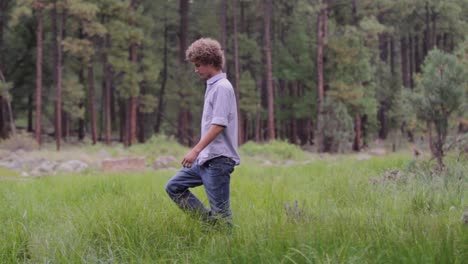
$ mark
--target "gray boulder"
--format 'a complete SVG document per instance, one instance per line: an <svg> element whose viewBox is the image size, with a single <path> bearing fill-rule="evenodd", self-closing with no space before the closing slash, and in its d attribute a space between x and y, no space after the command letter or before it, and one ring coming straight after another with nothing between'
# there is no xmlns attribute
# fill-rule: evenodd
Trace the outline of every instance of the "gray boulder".
<svg viewBox="0 0 468 264"><path fill-rule="evenodd" d="M58 164L58 163L54 161L44 160L44 161L40 163L37 167L33 168L30 174L33 176L50 175L55 174L55 169L57 168Z"/></svg>
<svg viewBox="0 0 468 264"><path fill-rule="evenodd" d="M62 163L58 165L56 169L57 171L75 173L80 173L89 168L89 165L86 163L82 161L78 160L71 160Z"/></svg>

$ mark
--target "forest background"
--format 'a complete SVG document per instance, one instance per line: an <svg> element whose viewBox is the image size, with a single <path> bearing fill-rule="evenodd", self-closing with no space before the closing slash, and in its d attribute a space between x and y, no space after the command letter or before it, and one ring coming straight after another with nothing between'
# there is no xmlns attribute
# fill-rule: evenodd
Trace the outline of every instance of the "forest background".
<svg viewBox="0 0 468 264"><path fill-rule="evenodd" d="M437 1L433 0L372 0L264 0L216 1L194 0L164 1L76 0L0 0L0 49L1 91L0 136L5 139L18 129L32 133L40 146L44 139L54 138L58 151L63 141L88 140L92 143L119 141L126 146L145 141L155 134L174 136L182 145L191 146L199 139L199 115L202 109L204 83L194 74L192 66L185 60L185 50L191 42L201 37L211 37L219 40L226 53L225 70L233 84L239 101L240 144L250 141L261 142L277 139L304 146L312 144L317 152L359 151L374 139L406 138L411 142L425 137L435 157L443 155L443 146L450 131L465 134L468 129L467 112L467 65L468 61L467 22L468 4L466 0Z"/></svg>
<svg viewBox="0 0 468 264"><path fill-rule="evenodd" d="M3 263L116 263L383 263L465 263L468 258L468 97L468 0L233 0L229 1L183 0L0 0L0 206L0 258ZM225 70L234 86L238 101L242 166L237 167L232 178L232 205L236 227L230 235L219 232L204 232L199 222L181 213L164 191L165 184L180 166L179 158L199 139L199 123L205 86L185 59L185 50L190 43L201 37L218 38L226 53ZM121 166L128 156L137 156L144 169L133 171L96 169L106 158ZM379 144L398 151L379 157L375 151ZM194 193L207 203L203 188L194 188ZM347 153L361 150L359 155L329 155L322 152ZM426 160L429 152L437 159L437 169L434 159ZM414 156L407 151L414 144Z"/></svg>

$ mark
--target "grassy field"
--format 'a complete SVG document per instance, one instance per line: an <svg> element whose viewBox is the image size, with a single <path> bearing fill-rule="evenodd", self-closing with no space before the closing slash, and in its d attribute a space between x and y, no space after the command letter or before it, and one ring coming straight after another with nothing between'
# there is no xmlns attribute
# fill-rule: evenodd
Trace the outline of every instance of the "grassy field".
<svg viewBox="0 0 468 264"><path fill-rule="evenodd" d="M424 162L414 162L409 154L396 154L359 161L355 156L331 156L323 158L293 155L279 158L300 160L294 164L262 166L259 159L244 157L245 163L236 169L232 177L232 206L236 227L231 234L219 232L204 232L197 221L184 215L167 196L164 190L165 182L176 172L172 170L140 173L102 174L91 172L84 175L60 175L24 180L20 177L0 181L0 263L7 263L408 263L468 263L468 226L463 224L461 217L468 208L468 164L452 161L446 175L431 175ZM396 169L402 171L397 177L383 177L384 172ZM195 193L205 200L204 188L196 188Z"/></svg>

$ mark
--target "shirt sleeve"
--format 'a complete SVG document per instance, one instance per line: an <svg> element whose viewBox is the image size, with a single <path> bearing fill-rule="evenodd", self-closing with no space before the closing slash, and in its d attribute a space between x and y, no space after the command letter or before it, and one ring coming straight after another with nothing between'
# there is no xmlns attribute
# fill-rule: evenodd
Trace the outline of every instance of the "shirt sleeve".
<svg viewBox="0 0 468 264"><path fill-rule="evenodd" d="M224 85L217 87L216 94L213 104L213 117L211 123L216 125L227 126L230 121L232 113L230 111L234 98L233 89Z"/></svg>

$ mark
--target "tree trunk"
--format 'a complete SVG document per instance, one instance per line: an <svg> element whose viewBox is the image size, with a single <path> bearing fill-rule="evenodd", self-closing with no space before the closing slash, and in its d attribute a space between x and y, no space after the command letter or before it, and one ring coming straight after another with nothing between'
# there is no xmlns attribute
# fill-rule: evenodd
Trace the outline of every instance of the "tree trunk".
<svg viewBox="0 0 468 264"><path fill-rule="evenodd" d="M111 67L108 61L108 54L106 51L103 55L104 89L104 102L105 124L105 142L108 146L111 142L112 121L111 110L111 105L112 103L111 98L112 80L111 71ZM110 34L106 34L104 44L107 51L110 47Z"/></svg>
<svg viewBox="0 0 468 264"><path fill-rule="evenodd" d="M380 126L378 134L380 139L385 139L387 138L388 130L387 107L388 103L386 98L384 98L380 103L379 109L377 115L379 122ZM387 33L381 33L378 37L379 41L380 59L383 63L387 64L388 63L389 53L388 47L389 37Z"/></svg>
<svg viewBox="0 0 468 264"><path fill-rule="evenodd" d="M255 141L257 142L261 142L262 140L261 134L262 134L261 116L261 107L260 103L257 103L256 111L255 128Z"/></svg>
<svg viewBox="0 0 468 264"><path fill-rule="evenodd" d="M436 149L434 143L432 131L432 123L431 121L427 121L428 138L429 140L429 149L430 149L433 156L436 157Z"/></svg>
<svg viewBox="0 0 468 264"><path fill-rule="evenodd" d="M292 118L291 131L291 141L293 144L297 144L298 132L298 123L299 121L297 117L295 116L296 117ZM299 97L299 81L292 81L291 87L291 91L290 93L292 97L297 98Z"/></svg>
<svg viewBox="0 0 468 264"><path fill-rule="evenodd" d="M449 52L449 48L448 44L449 34L445 32L444 34L443 32L442 48L445 52Z"/></svg>
<svg viewBox="0 0 468 264"><path fill-rule="evenodd" d="M10 115L10 120L11 132L16 135L16 128L13 119L12 113L11 104L10 100L6 97L0 95L0 134L1 138L5 138L8 136L7 125L8 122L6 116L7 111ZM0 71L2 74L3 81L6 82L6 78L3 74L5 71L5 56L6 52L4 45L4 31L6 23L7 17L7 11L9 0L1 0L0 3ZM5 105L8 110L5 111Z"/></svg>
<svg viewBox="0 0 468 264"><path fill-rule="evenodd" d="M265 67L267 95L268 115L268 131L267 136L268 140L273 140L276 138L275 133L275 126L274 103L274 94L273 83L272 70L271 39L271 20L272 4L272 0L264 0L264 43Z"/></svg>
<svg viewBox="0 0 468 264"><path fill-rule="evenodd" d="M129 112L130 110L129 117L129 126L130 132L129 130L128 146L131 146L136 139L137 118L137 98L136 96L132 96L130 99L129 104Z"/></svg>
<svg viewBox="0 0 468 264"><path fill-rule="evenodd" d="M185 61L185 51L187 47L188 25L189 0L180 0L179 3L180 25L179 32L179 66L182 70L186 68ZM190 132L191 127L189 116L189 111L187 106L183 106L179 109L178 118L178 134L179 142L185 145L191 145L191 140L189 135L193 133ZM181 101L185 101L186 94L180 92Z"/></svg>
<svg viewBox="0 0 468 264"><path fill-rule="evenodd" d="M27 128L27 132L32 133L33 131L33 115L34 109L33 111L34 105L33 107L34 101L34 95L33 93L29 93L28 98L28 113Z"/></svg>
<svg viewBox="0 0 468 264"><path fill-rule="evenodd" d="M245 141L244 131L242 127L244 122L242 114L240 110L240 74L239 55L238 38L237 15L237 0L233 0L233 20L234 40L233 38L234 46L234 59L235 81L234 79L235 87L235 91L237 107L238 121L238 145L243 144Z"/></svg>
<svg viewBox="0 0 468 264"><path fill-rule="evenodd" d="M91 126L91 135L92 143L94 146L97 142L97 124L96 120L95 101L95 83L94 72L93 61L90 61L88 67L88 76L89 98L89 110Z"/></svg>
<svg viewBox="0 0 468 264"><path fill-rule="evenodd" d="M54 1L53 18L53 35L55 36L53 40L54 58L54 69L55 87L56 91L55 96L56 96L55 100L55 126L56 148L59 151L61 147L62 133L62 65L63 61L62 59L63 55L61 42L63 38L64 18L66 14L62 13L60 18L58 17L57 8L57 3L58 2Z"/></svg>
<svg viewBox="0 0 468 264"><path fill-rule="evenodd" d="M390 39L390 67L392 76L395 77L395 72L395 42L393 36L391 36Z"/></svg>
<svg viewBox="0 0 468 264"><path fill-rule="evenodd" d="M445 132L440 124L439 124L435 126L436 128L436 133L437 135L435 145L434 143L436 157L437 159L439 169L442 170L444 167L443 159L444 155L443 147L445 143L446 136L446 132ZM446 121L441 121L444 122L448 122Z"/></svg>
<svg viewBox="0 0 468 264"><path fill-rule="evenodd" d="M379 41L380 59L382 61L386 63L388 62L388 34L386 33L380 33L378 37Z"/></svg>
<svg viewBox="0 0 468 264"><path fill-rule="evenodd" d="M328 0L322 0L323 5L318 14L317 21L317 95L318 93L317 102L317 119L316 124L317 128L316 140L317 148L318 152L324 152L324 137L322 129L319 129L320 125L319 123L322 115L323 115L323 103L325 94L324 93L324 52L325 40L327 33L327 28L328 14L327 10L328 6Z"/></svg>
<svg viewBox="0 0 468 264"><path fill-rule="evenodd" d="M410 81L409 79L410 87L413 88L414 88L414 80L413 76L415 67L414 68L415 63L414 56L414 46L413 37L411 36L409 36L409 75Z"/></svg>
<svg viewBox="0 0 468 264"><path fill-rule="evenodd" d="M146 121L145 114L139 111L138 112L137 114L138 118L138 142L140 143L144 143L146 135L145 134L145 125Z"/></svg>
<svg viewBox="0 0 468 264"><path fill-rule="evenodd" d="M353 23L354 25L358 25L358 19L359 19L357 15L357 12L358 0L352 0L352 9L353 19Z"/></svg>
<svg viewBox="0 0 468 264"><path fill-rule="evenodd" d="M380 122L379 136L380 139L384 140L387 138L388 134L388 127L387 108L387 102L385 101L383 102L381 102L380 105L377 116L378 116L379 124Z"/></svg>
<svg viewBox="0 0 468 264"><path fill-rule="evenodd" d="M221 2L219 6L220 8L220 15L221 37L221 45L225 52L226 50L227 52L227 11L228 5L227 0L220 0ZM227 72L226 67L227 69L227 63L226 63L224 71ZM236 0L234 0L235 3Z"/></svg>
<svg viewBox="0 0 468 264"><path fill-rule="evenodd" d="M128 118L128 108L129 102L128 104L128 99L121 99L120 101L119 99L119 104L120 124L120 139L127 148L128 144L128 136L129 128L128 130L129 125Z"/></svg>
<svg viewBox="0 0 468 264"><path fill-rule="evenodd" d="M132 145L132 142L136 139L137 121L137 95L132 95L129 101L129 109L128 109L130 112L128 117L130 122L129 123L128 142L128 146ZM131 63L136 65L138 63L137 60L137 52L138 44L136 43L131 43L130 46L130 59ZM132 11L136 9L139 3L135 0L131 0L130 7Z"/></svg>
<svg viewBox="0 0 468 264"><path fill-rule="evenodd" d="M62 110L62 119L61 117L62 125L62 131L63 141L66 143L70 136L70 121L66 112Z"/></svg>
<svg viewBox="0 0 468 264"><path fill-rule="evenodd" d="M424 35L423 54L423 61L430 49L431 45L430 26L430 19L429 4L426 0L425 7L425 24Z"/></svg>
<svg viewBox="0 0 468 264"><path fill-rule="evenodd" d="M419 39L418 35L415 35L414 40L414 56L415 66L415 70L418 74L421 70L421 65L423 62L421 59L420 52L420 48Z"/></svg>
<svg viewBox="0 0 468 264"><path fill-rule="evenodd" d="M188 45L187 46L188 18L189 4L189 0L180 0L179 3L180 26L179 37L179 64L183 64L185 60L185 51Z"/></svg>
<svg viewBox="0 0 468 264"><path fill-rule="evenodd" d="M35 0L35 5L37 24L36 34L37 38L36 69L36 115L35 138L40 147L42 143L42 97L42 74L43 52L43 22L42 11L44 6L41 0Z"/></svg>
<svg viewBox="0 0 468 264"><path fill-rule="evenodd" d="M162 121L162 119L165 114L165 93L168 74L168 28L166 12L165 11L164 24L164 39L163 62L163 66L161 74L161 86L159 96L159 101L158 106L157 117L155 126L154 131L156 134L160 133L160 129Z"/></svg>
<svg viewBox="0 0 468 264"><path fill-rule="evenodd" d="M431 21L432 25L431 36L431 44L430 48L432 49L436 47L437 45L437 13L435 13L433 8L431 8Z"/></svg>
<svg viewBox="0 0 468 264"><path fill-rule="evenodd" d="M368 118L367 114L364 114L361 118L361 122L362 140L362 147L368 147Z"/></svg>
<svg viewBox="0 0 468 264"><path fill-rule="evenodd" d="M5 60L4 56L5 52L4 41L4 32L6 21L7 16L4 14L6 14L9 0L1 0L0 3L0 52L0 70L1 72L5 72Z"/></svg>
<svg viewBox="0 0 468 264"><path fill-rule="evenodd" d="M84 139L85 135L85 123L83 118L80 118L78 121L78 140L81 141ZM84 110L84 104L82 103L80 103L79 107Z"/></svg>
<svg viewBox="0 0 468 264"><path fill-rule="evenodd" d="M361 131L362 126L361 123L361 117L360 115L356 115L354 119L354 126L355 134L353 146L353 150L356 151L360 151L361 145L361 140L362 136Z"/></svg>
<svg viewBox="0 0 468 264"><path fill-rule="evenodd" d="M405 36L403 36L400 41L401 43L401 63L402 77L403 85L408 88L410 87L409 71L408 60L408 48L407 41Z"/></svg>

